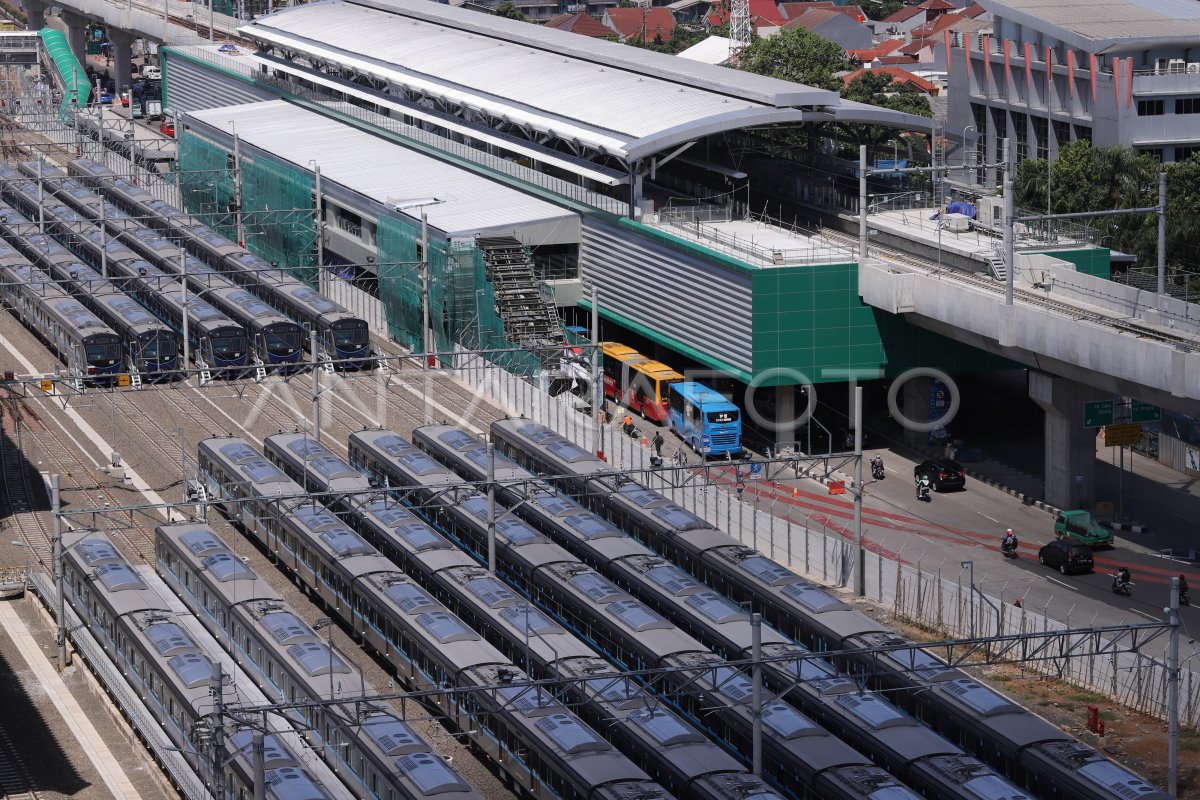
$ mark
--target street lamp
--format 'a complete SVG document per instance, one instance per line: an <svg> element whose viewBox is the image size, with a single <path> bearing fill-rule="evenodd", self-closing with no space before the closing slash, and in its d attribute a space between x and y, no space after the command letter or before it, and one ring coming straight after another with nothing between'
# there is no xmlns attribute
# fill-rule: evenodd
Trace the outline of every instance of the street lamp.
<svg viewBox="0 0 1200 800"><path fill-rule="evenodd" d="M960 561L960 568L969 570L970 592L971 592L970 603L970 634L971 638L975 638L976 634L975 613L975 597L974 599L975 588L973 562L972 560Z"/></svg>
<svg viewBox="0 0 1200 800"><path fill-rule="evenodd" d="M974 131L978 133L973 125L967 125L963 130L962 138L963 156L963 168L967 168L967 131Z"/></svg>

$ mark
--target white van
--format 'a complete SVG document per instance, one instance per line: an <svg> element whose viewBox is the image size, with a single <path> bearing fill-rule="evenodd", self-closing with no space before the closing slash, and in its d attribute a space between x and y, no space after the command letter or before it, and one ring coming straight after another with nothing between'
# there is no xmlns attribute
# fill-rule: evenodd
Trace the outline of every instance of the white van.
<svg viewBox="0 0 1200 800"><path fill-rule="evenodd" d="M153 65L144 65L141 69L140 73L142 78L150 80L161 80L161 71L159 66Z"/></svg>

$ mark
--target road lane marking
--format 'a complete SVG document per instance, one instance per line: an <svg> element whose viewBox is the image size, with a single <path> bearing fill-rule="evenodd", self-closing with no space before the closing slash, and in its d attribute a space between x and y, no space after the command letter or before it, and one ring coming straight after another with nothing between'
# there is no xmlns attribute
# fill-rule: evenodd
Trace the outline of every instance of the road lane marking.
<svg viewBox="0 0 1200 800"><path fill-rule="evenodd" d="M1159 618L1151 615L1134 608L1130 608L1129 610L1134 613L1138 614L1153 621L1158 622L1164 622Z"/></svg>
<svg viewBox="0 0 1200 800"><path fill-rule="evenodd" d="M1043 576L1048 580L1065 587L1073 591L1078 591L1078 588L1070 584L1054 578L1049 576Z"/></svg>

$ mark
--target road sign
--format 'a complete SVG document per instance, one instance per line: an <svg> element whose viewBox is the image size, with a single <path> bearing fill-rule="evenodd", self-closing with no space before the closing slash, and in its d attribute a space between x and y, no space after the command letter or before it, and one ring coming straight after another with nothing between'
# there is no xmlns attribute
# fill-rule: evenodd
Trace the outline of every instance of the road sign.
<svg viewBox="0 0 1200 800"><path fill-rule="evenodd" d="M128 387L130 384L130 376L127 374L119 374L117 380L117 385L120 387Z"/></svg>
<svg viewBox="0 0 1200 800"><path fill-rule="evenodd" d="M1103 432L1105 446L1122 447L1135 445L1142 440L1142 425L1137 423L1130 424L1106 425Z"/></svg>
<svg viewBox="0 0 1200 800"><path fill-rule="evenodd" d="M1106 400L1084 403L1084 412L1083 427L1092 428L1112 425L1114 421L1114 400Z"/></svg>
<svg viewBox="0 0 1200 800"><path fill-rule="evenodd" d="M763 474L763 464L759 462L755 462L750 464L748 468L747 477L753 480L758 480L762 478Z"/></svg>
<svg viewBox="0 0 1200 800"><path fill-rule="evenodd" d="M1134 399L1131 403L1130 418L1130 422L1134 423L1159 421L1161 417L1160 409L1158 406L1141 402Z"/></svg>
<svg viewBox="0 0 1200 800"><path fill-rule="evenodd" d="M48 393L53 391L53 381L49 380L41 380L39 383L39 388L43 391Z"/></svg>

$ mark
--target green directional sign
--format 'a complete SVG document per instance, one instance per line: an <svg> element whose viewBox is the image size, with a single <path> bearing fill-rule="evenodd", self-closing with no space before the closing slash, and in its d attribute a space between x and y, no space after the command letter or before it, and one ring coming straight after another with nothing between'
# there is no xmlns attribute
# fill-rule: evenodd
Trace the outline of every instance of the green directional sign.
<svg viewBox="0 0 1200 800"><path fill-rule="evenodd" d="M1133 400L1131 404L1130 421L1134 423L1149 422L1159 421L1161 417L1160 409L1158 406Z"/></svg>
<svg viewBox="0 0 1200 800"><path fill-rule="evenodd" d="M1087 428L1103 427L1114 423L1114 400L1106 400L1084 403L1084 412L1083 426Z"/></svg>

